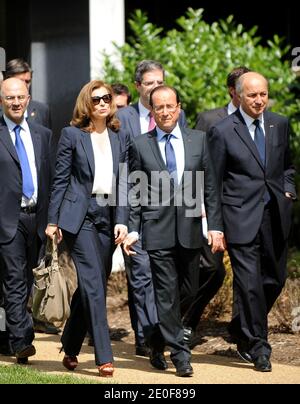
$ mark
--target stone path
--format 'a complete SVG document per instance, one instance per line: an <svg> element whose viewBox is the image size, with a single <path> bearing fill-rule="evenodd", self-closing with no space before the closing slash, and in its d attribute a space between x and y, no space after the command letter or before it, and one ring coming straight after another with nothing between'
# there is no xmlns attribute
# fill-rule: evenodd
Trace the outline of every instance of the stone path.
<svg viewBox="0 0 300 404"><path fill-rule="evenodd" d="M165 372L152 369L147 358L135 357L133 345L122 342L113 342L113 347L116 371L113 379L102 379L100 380L108 383L127 384L150 384L154 385L165 384L175 384L181 385L190 384L300 384L300 367L296 366L281 365L273 362L273 371L270 373L260 373L253 370L253 366L242 362L235 358L224 357L216 355L206 355L193 351L192 363L195 373L193 377L189 378L179 378L175 376L175 370L168 357L169 369ZM72 372L65 371L61 363L63 357L63 353L59 353L60 347L59 336L52 336L44 334L36 334L35 345L38 353L30 361L30 366L35 369L52 374L69 374ZM78 376L85 377L100 381L94 362L93 348L89 347L85 344L79 357L80 364L74 373L74 377ZM0 356L0 364L15 364L15 358Z"/></svg>

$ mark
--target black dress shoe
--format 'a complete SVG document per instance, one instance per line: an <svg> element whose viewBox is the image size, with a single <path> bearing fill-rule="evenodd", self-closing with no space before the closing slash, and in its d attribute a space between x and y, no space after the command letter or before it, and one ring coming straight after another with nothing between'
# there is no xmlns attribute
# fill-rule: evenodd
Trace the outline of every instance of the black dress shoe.
<svg viewBox="0 0 300 404"><path fill-rule="evenodd" d="M254 361L254 367L256 371L265 372L271 372L272 370L272 366L270 361L267 355L259 355Z"/></svg>
<svg viewBox="0 0 300 404"><path fill-rule="evenodd" d="M78 360L76 356L73 356L65 355L62 362L63 366L67 369L71 371L74 371L78 365Z"/></svg>
<svg viewBox="0 0 300 404"><path fill-rule="evenodd" d="M16 352L15 355L17 359L23 359L27 358L36 354L36 350L34 346L33 345L29 345Z"/></svg>
<svg viewBox="0 0 300 404"><path fill-rule="evenodd" d="M28 365L28 357L24 357L26 358L17 358L17 364L22 365Z"/></svg>
<svg viewBox="0 0 300 404"><path fill-rule="evenodd" d="M14 354L10 348L9 344L7 343L3 343L5 344L0 345L0 355L7 356L14 356Z"/></svg>
<svg viewBox="0 0 300 404"><path fill-rule="evenodd" d="M139 345L135 345L135 354L136 356L149 357L150 355L150 351L149 346L148 348L145 344L141 344Z"/></svg>
<svg viewBox="0 0 300 404"><path fill-rule="evenodd" d="M150 362L153 367L159 370L166 370L168 367L168 365L164 356L164 353L162 352L158 352L154 350L153 349L150 353Z"/></svg>
<svg viewBox="0 0 300 404"><path fill-rule="evenodd" d="M189 377L193 375L193 369L191 365L188 361L187 361L179 363L176 367L176 375L180 377Z"/></svg>
<svg viewBox="0 0 300 404"><path fill-rule="evenodd" d="M33 318L34 330L37 333L43 333L52 335L56 335L60 333L60 329L54 326L53 324L46 322L39 321Z"/></svg>
<svg viewBox="0 0 300 404"><path fill-rule="evenodd" d="M237 353L240 358L247 363L253 363L253 360L251 355L249 352L249 345L246 341L240 340L238 340L237 345Z"/></svg>

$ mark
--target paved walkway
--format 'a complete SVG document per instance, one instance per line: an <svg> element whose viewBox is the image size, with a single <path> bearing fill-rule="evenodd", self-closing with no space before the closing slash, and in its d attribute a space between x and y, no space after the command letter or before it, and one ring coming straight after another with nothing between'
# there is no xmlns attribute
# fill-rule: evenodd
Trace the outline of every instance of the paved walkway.
<svg viewBox="0 0 300 404"><path fill-rule="evenodd" d="M113 379L100 379L104 381L123 384L210 384L300 384L300 367L290 366L273 363L273 371L270 373L260 373L253 370L253 365L249 365L236 359L214 355L205 355L194 352L192 359L192 363L195 373L193 377L189 378L179 378L175 376L175 370L168 356L169 369L165 372L152 369L149 363L148 359L134 356L134 346L122 342L113 342L113 349L115 357L115 363L116 371ZM63 357L63 353L59 353L60 345L59 340L60 336L53 336L42 334L36 334L35 345L38 353L30 361L30 366L41 371L56 374L70 373L81 377L86 377L99 380L94 362L93 349L84 344L82 351L79 357L80 364L74 373L69 372L64 369L61 363ZM0 356L0 364L12 364L16 362L14 358Z"/></svg>

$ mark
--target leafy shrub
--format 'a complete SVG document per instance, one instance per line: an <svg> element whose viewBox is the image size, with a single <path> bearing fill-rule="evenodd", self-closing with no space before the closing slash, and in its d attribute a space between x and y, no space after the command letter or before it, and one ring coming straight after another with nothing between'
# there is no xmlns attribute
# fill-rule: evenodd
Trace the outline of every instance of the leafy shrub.
<svg viewBox="0 0 300 404"><path fill-rule="evenodd" d="M159 61L163 64L166 71L166 82L176 87L181 96L183 107L186 111L189 124L194 127L197 113L209 109L225 105L228 101L228 97L226 85L226 76L235 67L243 65L260 72L270 80L270 95L272 102L272 110L291 117L294 131L293 145L298 149L300 145L300 121L299 116L300 102L291 90L297 87L296 76L291 69L291 63L283 58L288 55L289 47L283 45L283 39L275 35L272 40L267 40L267 46L261 45L261 38L256 36L257 26L246 32L242 24L236 24L232 15L225 20L221 20L210 25L203 20L204 9L195 10L189 7L185 16L180 17L177 21L179 28L170 30L163 35L163 29L149 22L146 14L140 10L136 10L129 22L132 33L127 42L121 46L115 45L115 51L122 65L113 65L109 56L105 55L104 68L105 79L110 82L122 82L129 86L133 96L137 96L134 84L134 73L137 63L144 59L154 59Z"/></svg>

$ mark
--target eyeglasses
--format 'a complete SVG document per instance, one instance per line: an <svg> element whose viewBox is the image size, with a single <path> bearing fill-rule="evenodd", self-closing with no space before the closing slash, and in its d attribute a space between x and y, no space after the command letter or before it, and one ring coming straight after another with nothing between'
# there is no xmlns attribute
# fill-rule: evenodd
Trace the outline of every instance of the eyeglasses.
<svg viewBox="0 0 300 404"><path fill-rule="evenodd" d="M165 108L169 113L174 113L176 110L178 106L178 104L176 105L172 105L166 104L168 105L153 106L153 110L157 113L161 113L164 112Z"/></svg>
<svg viewBox="0 0 300 404"><path fill-rule="evenodd" d="M140 83L146 87L151 87L156 83L157 86L160 86L164 84L165 83L161 80L158 80L154 81L143 81Z"/></svg>
<svg viewBox="0 0 300 404"><path fill-rule="evenodd" d="M98 105L102 99L106 104L107 104L111 103L112 99L112 95L110 94L106 94L102 96L96 96L92 97L92 101L94 106Z"/></svg>
<svg viewBox="0 0 300 404"><path fill-rule="evenodd" d="M20 102L25 102L23 101L27 100L28 96L24 95L21 95L17 96L5 96L4 98L7 102L12 103L16 99Z"/></svg>

